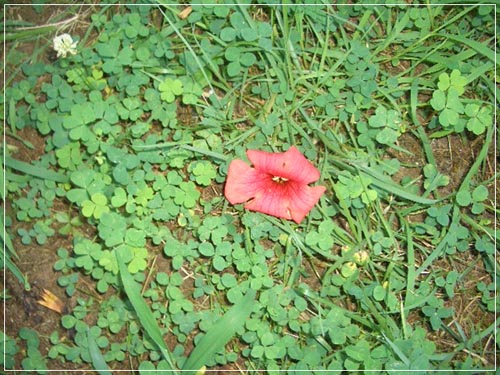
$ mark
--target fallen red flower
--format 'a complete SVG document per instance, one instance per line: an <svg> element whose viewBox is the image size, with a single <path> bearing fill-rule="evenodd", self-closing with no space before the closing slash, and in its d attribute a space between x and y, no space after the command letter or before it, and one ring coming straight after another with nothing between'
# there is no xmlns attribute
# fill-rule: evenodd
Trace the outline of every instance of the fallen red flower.
<svg viewBox="0 0 500 375"><path fill-rule="evenodd" d="M327 188L323 186L310 187L309 184L318 180L321 173L293 146L288 151L281 153L273 153L255 150L248 150L247 155L254 168L250 167L242 160L234 160L230 163L225 188L225 195L230 204L246 203L245 208L251 210L294 221L299 224L318 201Z"/></svg>

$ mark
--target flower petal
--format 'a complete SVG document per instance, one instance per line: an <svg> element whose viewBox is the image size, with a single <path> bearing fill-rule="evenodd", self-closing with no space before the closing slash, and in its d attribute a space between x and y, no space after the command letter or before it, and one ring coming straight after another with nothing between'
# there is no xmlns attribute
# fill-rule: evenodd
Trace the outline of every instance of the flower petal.
<svg viewBox="0 0 500 375"><path fill-rule="evenodd" d="M251 210L294 221L299 224L319 200L326 188L322 186L310 187L304 184L292 181L280 184L269 179L262 182L261 187L253 199L246 204L245 208Z"/></svg>
<svg viewBox="0 0 500 375"><path fill-rule="evenodd" d="M304 186L298 193L291 201L291 206L290 210L292 214L292 218L296 223L300 223L304 218L311 210L317 203L326 190L326 187L322 186L316 186L314 187Z"/></svg>
<svg viewBox="0 0 500 375"><path fill-rule="evenodd" d="M277 176L302 183L307 184L317 181L320 176L320 172L303 155L295 146L291 146L286 152L280 153L273 153L257 150L247 150L247 156L257 170L263 172L267 173L273 176Z"/></svg>
<svg viewBox="0 0 500 375"><path fill-rule="evenodd" d="M244 161L236 159L232 161L229 166L224 193L228 201L232 204L242 203L247 201L255 196L259 190L262 180L267 178L267 176L263 175L249 166Z"/></svg>

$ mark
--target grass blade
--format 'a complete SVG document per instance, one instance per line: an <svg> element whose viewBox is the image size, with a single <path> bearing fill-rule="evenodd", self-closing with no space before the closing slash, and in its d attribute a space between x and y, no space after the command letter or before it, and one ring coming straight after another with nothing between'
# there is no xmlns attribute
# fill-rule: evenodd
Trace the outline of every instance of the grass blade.
<svg viewBox="0 0 500 375"><path fill-rule="evenodd" d="M201 72L205 80L207 85L209 86L212 91L215 91L210 79L205 71L204 66L191 46L191 45L186 39L181 31L173 21L169 18L164 10L159 6L158 7L160 12L175 32L180 39L181 39L193 58ZM218 102L219 100L216 95L215 98ZM193 74L195 72L190 72ZM157 2L160 3L162 2Z"/></svg>
<svg viewBox="0 0 500 375"><path fill-rule="evenodd" d="M222 154L205 149L203 149L183 144L184 145L180 145L180 148L197 153L199 153L219 160L226 161L230 158Z"/></svg>
<svg viewBox="0 0 500 375"><path fill-rule="evenodd" d="M383 43L381 43L373 53L374 56L378 55L380 52L386 50L387 48L394 40L395 39L400 36L401 31L407 26L410 19L410 17L409 12L405 12L403 16L392 29L389 35L386 36Z"/></svg>
<svg viewBox="0 0 500 375"><path fill-rule="evenodd" d="M419 81L418 77L416 77L411 86L410 93L410 101L411 113L412 121L417 125L416 130L417 135L422 141L422 145L427 161L431 164L436 165L435 159L427 135L424 130L421 123L418 119L417 112L418 99Z"/></svg>
<svg viewBox="0 0 500 375"><path fill-rule="evenodd" d="M400 218L404 224L404 233L406 234L407 250L407 276L406 299L404 303L406 308L408 308L408 296L413 295L414 291L416 278L415 269L415 255L413 243L413 239L409 224L407 221L402 218Z"/></svg>
<svg viewBox="0 0 500 375"><path fill-rule="evenodd" d="M90 329L87 329L87 333L88 345L93 367L99 374L104 375L112 375L112 374L104 358L101 353L95 340L90 334Z"/></svg>
<svg viewBox="0 0 500 375"><path fill-rule="evenodd" d="M4 269L5 268L12 273L23 286L26 291L32 290L31 289L31 287L26 277L20 270L17 265L13 262L8 253L4 253L1 249L0 252L0 268Z"/></svg>
<svg viewBox="0 0 500 375"><path fill-rule="evenodd" d="M23 274L16 264L14 263L13 258L17 260L19 259L12 242L9 234L5 228L4 218L0 216L0 224L4 229L0 234L0 268L4 269L5 268L13 274L24 287L27 291L32 289L27 279ZM3 198L3 191L2 193L2 200Z"/></svg>
<svg viewBox="0 0 500 375"><path fill-rule="evenodd" d="M393 351L405 365L405 366L409 368L410 364L410 360L401 350L398 346L394 343L384 334L382 334L386 342Z"/></svg>
<svg viewBox="0 0 500 375"><path fill-rule="evenodd" d="M171 369L175 368L168 349L162 338L161 331L154 317L152 312L142 297L140 291L141 290L140 286L133 278L129 272L126 265L120 255L116 250L115 255L118 263L120 274L124 289L135 311L142 326L147 334L159 348L163 356L169 365ZM177 374L176 371L166 373L169 374Z"/></svg>
<svg viewBox="0 0 500 375"><path fill-rule="evenodd" d="M497 56L494 51L486 46L484 42L482 43L463 37L459 35L445 34L435 34L442 37L451 39L456 42L466 45L490 60L490 61L495 62Z"/></svg>
<svg viewBox="0 0 500 375"><path fill-rule="evenodd" d="M63 183L69 180L67 176L65 175L42 167L34 166L25 162L14 159L9 156L6 156L5 161L6 168L7 167L32 176L57 182L61 182Z"/></svg>
<svg viewBox="0 0 500 375"><path fill-rule="evenodd" d="M223 348L231 339L239 328L241 328L253 309L254 300L256 293L254 290L250 289L244 297L225 313L225 315L212 326L191 353L183 367L183 371L190 371L187 373L193 375L200 369L205 366L207 361Z"/></svg>
<svg viewBox="0 0 500 375"><path fill-rule="evenodd" d="M359 175L367 175L373 178L372 184L377 187L391 194L397 195L402 198L411 201L425 205L430 205L435 204L437 200L427 198L414 194L403 189L400 185L396 184L393 180L386 176L374 170L367 167L361 165L357 165L356 168L359 168Z"/></svg>
<svg viewBox="0 0 500 375"><path fill-rule="evenodd" d="M448 230L446 234L440 242L430 254L426 257L424 261L416 271L416 276L422 274L433 262L436 259L443 254L443 252L448 244L455 234L450 228L455 228L459 221L460 220L459 209L457 206L453 206L452 220L448 227Z"/></svg>

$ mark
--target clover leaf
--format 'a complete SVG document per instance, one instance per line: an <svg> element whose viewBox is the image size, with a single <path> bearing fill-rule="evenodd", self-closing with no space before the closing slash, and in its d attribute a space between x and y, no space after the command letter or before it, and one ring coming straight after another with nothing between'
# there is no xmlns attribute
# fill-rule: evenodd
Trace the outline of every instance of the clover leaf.
<svg viewBox="0 0 500 375"><path fill-rule="evenodd" d="M491 106L484 106L482 107L475 103L471 103L466 105L465 109L465 113L469 118L466 125L467 129L477 135L481 134L493 123L493 119Z"/></svg>
<svg viewBox="0 0 500 375"><path fill-rule="evenodd" d="M196 204L196 203L200 196L200 192L196 188L193 182L189 181L190 182L182 182L175 192L174 201L177 205L182 205L186 208L193 208Z"/></svg>
<svg viewBox="0 0 500 375"><path fill-rule="evenodd" d="M115 256L113 251L108 250L104 250L100 253L99 260L99 265L105 269L105 270L110 272L114 274L118 274L118 264Z"/></svg>
<svg viewBox="0 0 500 375"><path fill-rule="evenodd" d="M424 184L424 188L429 191L433 191L439 187L446 186L449 184L449 177L442 174L438 171L435 165L431 164L426 164L423 169L423 172L425 177Z"/></svg>
<svg viewBox="0 0 500 375"><path fill-rule="evenodd" d="M334 228L334 225L332 221L328 220L321 223L319 226L317 231L312 230L308 232L305 238L306 244L312 246L318 246L321 250L327 251L331 249L334 243L332 235L331 235Z"/></svg>
<svg viewBox="0 0 500 375"><path fill-rule="evenodd" d="M194 80L193 78L189 77L181 77L180 79L182 83L182 102L185 104L196 104L198 100L203 94L203 90L199 83Z"/></svg>
<svg viewBox="0 0 500 375"><path fill-rule="evenodd" d="M469 205L472 201L472 197L470 192L467 190L460 190L456 195L456 200L459 205L464 207Z"/></svg>
<svg viewBox="0 0 500 375"><path fill-rule="evenodd" d="M357 129L360 134L357 141L363 146L371 146L371 139L376 140L379 144L390 145L394 144L403 131L402 121L398 112L394 110L388 110L382 106L378 106L374 114L368 119L368 125L363 122L358 123Z"/></svg>
<svg viewBox="0 0 500 375"><path fill-rule="evenodd" d="M212 181L216 176L216 171L214 167L210 162L206 161L202 161L200 162L196 162L191 164L189 169L192 174L195 181L200 185L206 186L210 185Z"/></svg>
<svg viewBox="0 0 500 375"><path fill-rule="evenodd" d="M75 239L75 242L73 250L76 256L75 263L78 267L84 268L87 271L91 271L94 266L94 261L99 259L99 255L102 250L101 246L97 243L91 241L87 239L83 239L79 240Z"/></svg>
<svg viewBox="0 0 500 375"><path fill-rule="evenodd" d="M126 204L127 202L127 195L126 190L121 187L119 187L115 189L113 197L111 199L111 203L113 207L120 207Z"/></svg>
<svg viewBox="0 0 500 375"><path fill-rule="evenodd" d="M465 87L467 82L466 78L461 76L461 73L457 70L453 70L451 74L443 73L439 77L438 90L434 91L430 104L435 110L439 112L439 122L444 128L452 126L458 130L461 125L459 121L460 115L464 113L464 106L459 96L464 93Z"/></svg>
<svg viewBox="0 0 500 375"><path fill-rule="evenodd" d="M83 161L80 149L80 142L71 142L60 148L55 151L56 156L59 164L62 168L70 170L76 170L78 166L82 164Z"/></svg>
<svg viewBox="0 0 500 375"><path fill-rule="evenodd" d="M104 194L100 193L95 193L91 195L90 200L86 200L82 202L82 214L86 217L90 217L92 216L97 219L101 217L103 213L109 212L110 210L107 204L108 202L107 198Z"/></svg>
<svg viewBox="0 0 500 375"><path fill-rule="evenodd" d="M439 224L443 226L447 226L450 222L450 213L452 206L449 204L441 206L440 207L436 206L431 207L427 210L429 217L433 218Z"/></svg>
<svg viewBox="0 0 500 375"><path fill-rule="evenodd" d="M352 176L349 172L345 172L338 175L339 181L334 186L335 191L342 204L346 204L348 206L352 205L357 208L360 208L376 200L378 195L376 190L370 189L369 186L372 182L371 178L367 176Z"/></svg>
<svg viewBox="0 0 500 375"><path fill-rule="evenodd" d="M115 59L118 54L119 49L121 43L119 38L117 37L113 37L109 39L102 37L102 40L95 46L96 50L101 57L111 58Z"/></svg>
<svg viewBox="0 0 500 375"><path fill-rule="evenodd" d="M125 230L127 225L124 217L114 212L105 212L101 215L98 226L98 231L99 237L105 241L106 246L111 247L119 244L123 242Z"/></svg>
<svg viewBox="0 0 500 375"><path fill-rule="evenodd" d="M427 306L422 307L422 311L426 316L430 318L431 328L436 331L441 327L442 323L442 319L448 318L453 315L453 309L449 308L441 307Z"/></svg>
<svg viewBox="0 0 500 375"><path fill-rule="evenodd" d="M133 258L130 262L127 267L130 273L133 274L138 273L136 272L142 271L147 268L147 263L146 259L148 255L147 249L140 247L138 248L134 247L133 249L132 247Z"/></svg>
<svg viewBox="0 0 500 375"><path fill-rule="evenodd" d="M159 86L160 95L161 99L169 103L173 102L175 99L175 97L180 95L184 92L182 81L178 79L174 79L167 77Z"/></svg>
<svg viewBox="0 0 500 375"><path fill-rule="evenodd" d="M443 73L439 75L438 89L442 91L446 91L450 89L456 90L457 94L461 95L464 93L467 82L467 78L461 75L461 71L454 69L450 75Z"/></svg>
<svg viewBox="0 0 500 375"><path fill-rule="evenodd" d="M243 48L233 46L226 49L225 55L224 55L228 62L227 68L227 72L230 77L236 76L256 62L256 56L251 52L244 52Z"/></svg>
<svg viewBox="0 0 500 375"><path fill-rule="evenodd" d="M485 201L488 197L488 189L483 185L479 185L472 191L471 198L473 203L471 209L472 213L477 214L478 214L482 213L485 209L485 207L483 201Z"/></svg>
<svg viewBox="0 0 500 375"><path fill-rule="evenodd" d="M142 104L139 99L135 98L131 98L127 97L122 102L117 104L116 109L117 113L123 121L129 119L132 121L136 121L143 113Z"/></svg>
<svg viewBox="0 0 500 375"><path fill-rule="evenodd" d="M23 369L28 370L38 369L40 373L47 371L47 365L45 361L45 357L40 353L39 349L40 341L38 335L36 331L29 328L24 327L19 330L19 335L21 339L26 340L27 354L21 362Z"/></svg>
<svg viewBox="0 0 500 375"><path fill-rule="evenodd" d="M89 102L85 102L85 103L73 105L71 109L71 115L64 118L63 121L63 127L69 131L69 135L70 139L75 140L79 140L88 141L93 135L90 130L88 125L94 122L97 118L94 108L93 104Z"/></svg>

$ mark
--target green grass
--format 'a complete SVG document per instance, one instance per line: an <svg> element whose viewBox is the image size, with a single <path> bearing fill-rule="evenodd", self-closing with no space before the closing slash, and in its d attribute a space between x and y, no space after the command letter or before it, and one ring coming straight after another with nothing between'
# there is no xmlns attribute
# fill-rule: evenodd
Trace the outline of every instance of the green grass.
<svg viewBox="0 0 500 375"><path fill-rule="evenodd" d="M494 139L495 94L494 5L364 6L227 5L193 5L189 15L182 16L182 6L105 6L85 10L90 28L69 30L78 43L77 54L48 63L42 56L50 49L51 34L35 36L36 53L14 66L24 33L8 45L6 71L6 192L13 205L7 233L35 249L71 232L54 265L61 286L78 304L61 319L62 327L75 333L67 340L51 334L49 354L14 363L15 346L28 338L10 333L7 366L27 369L34 363L55 368L64 361L105 374L115 369L164 370L175 375L179 370L240 369L256 373L303 370L320 371L460 370L483 371L494 370L496 313L494 218L496 214L491 149ZM320 184L328 190L300 225L228 204L222 193L229 162L245 158L246 149L282 152L294 144L321 172ZM22 136L31 127L44 139L44 146L37 160L25 161L21 151L41 141ZM91 279L94 298L82 292L79 275ZM30 333L29 342L39 345L35 334ZM13 263L8 270L19 274ZM481 284L469 282L479 276Z"/></svg>

